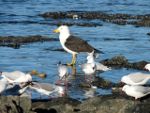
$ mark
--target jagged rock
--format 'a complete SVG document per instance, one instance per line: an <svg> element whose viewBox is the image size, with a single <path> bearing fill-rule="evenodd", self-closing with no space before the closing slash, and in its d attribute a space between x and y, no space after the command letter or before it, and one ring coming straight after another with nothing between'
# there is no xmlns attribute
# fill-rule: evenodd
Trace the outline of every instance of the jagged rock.
<svg viewBox="0 0 150 113"><path fill-rule="evenodd" d="M16 49L20 48L21 45L24 44L36 42L52 41L58 41L58 40L54 38L50 38L38 35L34 35L36 36L0 36L0 46L4 46L11 47Z"/></svg>
<svg viewBox="0 0 150 113"><path fill-rule="evenodd" d="M40 101L38 102L33 102L32 105L33 106L32 110L37 112L38 113L42 113L39 111L52 111L55 113L76 113L74 112L83 113L149 113L150 111L149 106L150 108L150 106L149 102L150 98L144 99L146 100L139 101L135 101L134 99L127 96L117 95L107 95L103 96L100 96L88 99L82 102L78 102L78 101L67 98L68 99L61 98L52 100L45 102ZM72 104L72 103L76 103L77 104ZM71 104L70 102L71 100Z"/></svg>
<svg viewBox="0 0 150 113"><path fill-rule="evenodd" d="M74 19L74 17L77 17L77 19L99 19L106 22L109 22L121 25L131 24L137 26L143 26L150 27L150 14L143 15L139 15L123 14L109 14L104 12L98 11L69 11L63 12L59 11L61 12L47 12L39 15L45 18L62 19L66 18L70 18ZM76 25L76 23L70 23L71 26L72 25ZM94 25L91 23L92 26L96 26L99 24L94 24ZM60 23L62 24L66 24L66 23ZM69 23L67 23L67 25L69 25ZM89 26L88 23L87 25Z"/></svg>
<svg viewBox="0 0 150 113"><path fill-rule="evenodd" d="M74 99L72 99L68 97L53 98L48 100L32 100L32 103L30 99L26 97L12 96L1 96L0 99L0 113L76 113L74 112L83 113L149 113L150 111L149 106L150 108L149 100L150 102L150 96L148 96L140 100L133 100L135 99L124 94L123 95L119 94L113 94L111 95L104 95L95 97L85 100L81 102Z"/></svg>
<svg viewBox="0 0 150 113"><path fill-rule="evenodd" d="M77 101L77 100L65 97L61 97L63 98L55 98L51 100L39 101L41 100L37 101L38 100L34 101L33 100L32 107L32 111L37 111L35 112L39 113L40 110L44 111L42 110L53 111L51 110L56 111L56 113L70 113L68 112L72 113L70 112L74 110L72 109L77 105L81 103L82 102Z"/></svg>
<svg viewBox="0 0 150 113"><path fill-rule="evenodd" d="M29 113L31 108L31 102L30 98L26 97L12 96L1 96L0 99L0 113Z"/></svg>
<svg viewBox="0 0 150 113"><path fill-rule="evenodd" d="M110 87L115 86L115 83L110 82L112 81L104 80L104 79L99 77L95 77L95 79L92 83L93 86L96 86L100 88L106 88L104 89L108 88L112 88Z"/></svg>
<svg viewBox="0 0 150 113"><path fill-rule="evenodd" d="M110 59L108 59L101 61L102 64L113 67L120 67L121 69L121 67L134 69L143 70L144 70L144 66L149 62L145 61L141 61L132 63L127 60L124 56L118 55L120 56L116 56Z"/></svg>

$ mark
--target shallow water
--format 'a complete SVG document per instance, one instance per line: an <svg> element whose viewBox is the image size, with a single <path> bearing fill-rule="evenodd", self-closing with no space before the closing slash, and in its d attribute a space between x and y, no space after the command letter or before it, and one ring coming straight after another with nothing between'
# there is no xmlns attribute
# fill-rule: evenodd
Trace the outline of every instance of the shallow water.
<svg viewBox="0 0 150 113"><path fill-rule="evenodd" d="M58 34L54 34L52 31L57 27L53 25L47 23L54 23L57 21L84 21L82 20L45 20L41 17L38 16L39 14L50 11L68 11L72 10L87 11L103 11L109 13L116 13L139 14L148 14L150 11L150 1L148 0L99 0L95 0L94 2L87 0L70 1L68 0L20 0L0 0L0 36L16 36L37 35L41 35L56 38L58 38ZM103 24L103 26L94 27L90 27L72 26L70 28L73 34L81 37L86 40L97 49L100 49L104 52L97 61L110 58L116 55L123 55L132 62L139 61L143 60L150 61L150 57L148 57L150 53L150 37L146 33L150 32L150 28L146 27L137 27L130 25L119 25L108 23L103 22L96 19L94 22ZM71 61L71 55L65 52L53 51L49 50L49 48L61 48L61 44L57 41L52 42L35 43L24 45L19 49L14 49L6 47L0 47L0 71L9 71L20 70L26 72L30 71L34 69L48 74L47 79L42 79L35 76L32 78L41 82L55 83L58 78L57 68L56 64L60 61L64 63ZM131 72L135 72L138 70L129 70L122 68L124 69L114 69L110 71L102 73L98 75L113 82L118 82L122 76ZM69 90L70 96L74 98L80 99L85 97L83 90L77 88L73 88ZM82 54L78 56L78 65L86 60L86 55ZM104 90L98 89L99 94L107 94L111 92L110 90ZM82 73L78 67L77 72Z"/></svg>

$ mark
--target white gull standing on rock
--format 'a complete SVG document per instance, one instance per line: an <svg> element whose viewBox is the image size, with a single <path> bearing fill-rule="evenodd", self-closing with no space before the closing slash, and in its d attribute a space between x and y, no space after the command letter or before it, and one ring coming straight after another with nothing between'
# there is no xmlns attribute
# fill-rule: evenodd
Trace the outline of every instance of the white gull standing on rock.
<svg viewBox="0 0 150 113"><path fill-rule="evenodd" d="M95 63L96 69L98 71L106 71L111 70L111 68L104 65L98 62L95 62L94 53L94 51L90 53L88 53L87 59L87 63Z"/></svg>
<svg viewBox="0 0 150 113"><path fill-rule="evenodd" d="M137 73L132 73L124 76L121 78L121 82L122 82L129 85L143 85L147 83L150 79L150 74L140 73L142 72L135 72Z"/></svg>
<svg viewBox="0 0 150 113"><path fill-rule="evenodd" d="M26 74L20 71L15 71L11 72L1 72L1 76L6 79L9 83L20 83L25 82L32 81L32 76L28 73Z"/></svg>
<svg viewBox="0 0 150 113"><path fill-rule="evenodd" d="M139 86L135 86L125 85L124 87L123 85L122 91L123 91L129 96L131 96L135 98L136 99L141 98L149 94L150 94L150 87Z"/></svg>

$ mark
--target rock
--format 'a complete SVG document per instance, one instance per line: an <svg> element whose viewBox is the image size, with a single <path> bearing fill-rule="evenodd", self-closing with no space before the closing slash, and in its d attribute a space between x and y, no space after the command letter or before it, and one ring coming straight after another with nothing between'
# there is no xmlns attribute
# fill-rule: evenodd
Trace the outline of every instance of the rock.
<svg viewBox="0 0 150 113"><path fill-rule="evenodd" d="M125 113L127 109L128 110L132 109L131 105L134 105L134 102L128 100L122 99L116 99L112 97L108 98L110 97L105 98L107 97L103 98L104 97L99 98L101 97L97 97L90 99L84 102L77 108L81 110L80 111L79 113ZM130 113L129 111L128 113Z"/></svg>
<svg viewBox="0 0 150 113"><path fill-rule="evenodd" d="M149 62L145 61L141 61L132 63L130 62L128 62L128 61L124 56L118 55L120 56L116 56L110 59L106 59L100 62L103 64L111 67L116 67L123 68L121 67L128 68L141 70L144 70L145 65Z"/></svg>
<svg viewBox="0 0 150 113"><path fill-rule="evenodd" d="M12 96L1 96L0 99L0 113L29 113L31 108L31 102L30 98L26 97Z"/></svg>
<svg viewBox="0 0 150 113"><path fill-rule="evenodd" d="M92 83L93 86L98 86L96 87L107 89L107 88L111 88L112 86L116 86L114 85L116 84L109 81L102 79L104 78L99 77L95 77L95 79Z"/></svg>
<svg viewBox="0 0 150 113"><path fill-rule="evenodd" d="M36 42L52 41L58 41L58 40L54 38L50 38L38 35L34 35L36 36L0 36L0 46L4 46L11 47L16 49L20 48L21 45L24 44Z"/></svg>
<svg viewBox="0 0 150 113"><path fill-rule="evenodd" d="M81 102L74 99L68 98L70 97L65 97L53 98L49 100L35 100L37 99L32 100L32 105L30 99L26 97L12 96L1 96L0 99L0 113L76 113L74 112L83 113L149 113L150 111L149 106L150 108L149 100L150 102L150 96L140 100L134 100L134 98L128 96L124 94L124 95L119 94L113 95L115 94L111 95L104 95L95 97L85 100Z"/></svg>
<svg viewBox="0 0 150 113"><path fill-rule="evenodd" d="M32 111L36 111L38 113L39 111L40 110L44 110L51 111L52 111L52 110L57 112L55 113L71 113L73 110L74 106L75 106L81 103L82 102L77 101L77 100L66 97L63 97L59 98L55 98L51 100L45 100L44 102L42 101L33 101L32 106Z"/></svg>
<svg viewBox="0 0 150 113"><path fill-rule="evenodd" d="M122 67L128 64L128 60L123 56L119 55L120 56L114 56L113 58L109 59L107 59L101 62L102 63L105 65L114 66Z"/></svg>
<svg viewBox="0 0 150 113"><path fill-rule="evenodd" d="M46 78L47 76L47 74L45 73L40 73L36 70L32 70L29 72L31 75L35 75L41 78Z"/></svg>
<svg viewBox="0 0 150 113"><path fill-rule="evenodd" d="M133 23L134 24L137 26L141 26L150 27L150 18L148 19L144 19L146 18L143 19Z"/></svg>
<svg viewBox="0 0 150 113"><path fill-rule="evenodd" d="M39 15L45 18L62 19L66 18L73 19L75 15L78 19L82 20L80 19L89 19L87 20L99 19L103 21L112 23L122 25L131 24L137 26L143 26L150 27L150 16L149 14L143 15L139 15L123 14L119 14L121 13L115 14L109 14L104 12L98 11L69 11L63 12L59 11L61 12L47 12ZM90 22L90 23L87 24L87 23L84 24L78 23L78 25L83 26L99 26L99 24L98 23L94 24ZM69 25L77 25L77 23L73 23L67 22L68 23L63 22L65 23L59 23L60 25L64 24Z"/></svg>
<svg viewBox="0 0 150 113"><path fill-rule="evenodd" d="M149 106L150 108L150 106L149 102L150 98L148 98L145 100L140 101L136 101L132 98L128 97L125 97L121 95L107 95L103 96L100 96L91 98L86 100L82 102L79 102L75 100L68 98L59 98L50 100L46 102L33 102L32 105L32 110L37 113L42 113L39 111L46 112L52 111L55 113L76 113L74 112L83 113L149 113L150 111ZM74 103L76 104L73 104Z"/></svg>

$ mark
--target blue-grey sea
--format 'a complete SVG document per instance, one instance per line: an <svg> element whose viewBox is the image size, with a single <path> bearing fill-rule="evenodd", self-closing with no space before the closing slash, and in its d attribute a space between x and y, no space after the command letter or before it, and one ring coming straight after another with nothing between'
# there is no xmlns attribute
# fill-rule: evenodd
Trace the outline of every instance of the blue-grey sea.
<svg viewBox="0 0 150 113"><path fill-rule="evenodd" d="M131 14L135 15L150 14L150 0L87 0L0 0L0 36L19 36L38 35L47 36L50 38L58 38L58 34L52 32L57 26L47 23L48 20L51 23L58 21L59 20L51 19L47 20L37 15L50 11L50 12L63 11L69 11L73 10L78 11L102 11L106 13L110 13L117 14L115 13ZM136 27L132 25L119 25L95 20L104 26L93 27L77 26L70 26L71 32L75 35L81 37L96 48L102 50L105 54L101 54L97 61L103 60L109 58L111 58L117 55L122 55L126 57L130 62L134 62L143 60L150 61L150 36L146 35L150 31L150 27ZM12 71L19 70L25 72L33 70L38 70L39 72L43 72L47 74L47 79L42 79L35 76L32 78L40 82L45 82L54 84L56 80L58 80L57 64L60 60L63 63L69 62L71 60L71 56L69 53L56 51L50 51L53 49L62 48L59 41L54 41L50 42L41 42L22 45L20 49L15 49L7 47L0 47L0 71ZM137 70L123 68L119 69L113 69L109 71L101 73L97 75L107 80L114 82L119 82L122 76L129 73L139 71ZM74 98L81 99L85 97L85 91L79 88L72 87L68 92L71 97ZM86 54L79 54L78 57L78 64L82 63L86 61ZM106 90L98 89L96 94L107 94L111 93L111 90ZM77 73L83 73L80 68L77 68ZM115 39L115 40L105 40L106 38ZM48 24L40 24L40 22L44 22ZM70 20L73 21L82 21L79 19L77 20ZM117 40L118 39L125 39L123 40Z"/></svg>

